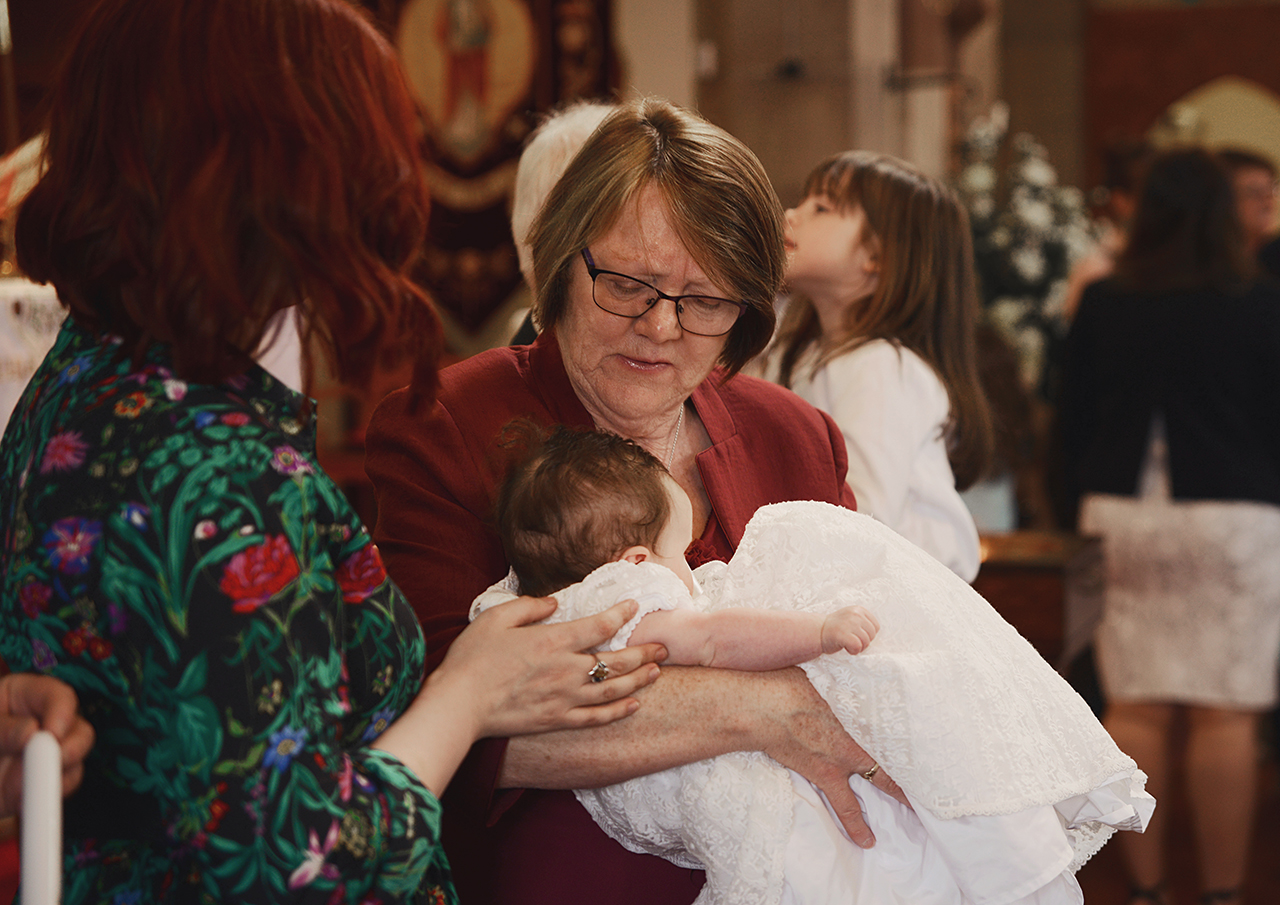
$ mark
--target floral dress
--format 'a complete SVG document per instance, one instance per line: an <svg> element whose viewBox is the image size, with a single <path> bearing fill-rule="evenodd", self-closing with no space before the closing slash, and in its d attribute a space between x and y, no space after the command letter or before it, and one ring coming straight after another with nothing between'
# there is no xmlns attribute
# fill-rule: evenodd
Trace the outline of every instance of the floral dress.
<svg viewBox="0 0 1280 905"><path fill-rule="evenodd" d="M453 902L455 897L439 839L440 804L403 763L367 745L411 702L423 671L423 641L412 611L384 571L377 549L341 494L315 463L313 429L298 418L302 399L258 367L223 386L199 385L176 379L159 347L136 370L117 345L94 337L70 320L25 392L0 445L0 654L13 670L52 674L73 686L98 737L80 790L65 803L64 903L181 901Z"/></svg>

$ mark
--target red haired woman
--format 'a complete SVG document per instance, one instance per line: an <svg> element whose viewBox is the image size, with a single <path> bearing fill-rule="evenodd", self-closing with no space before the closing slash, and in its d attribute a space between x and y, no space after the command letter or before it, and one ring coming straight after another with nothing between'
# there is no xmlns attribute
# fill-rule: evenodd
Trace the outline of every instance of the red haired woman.
<svg viewBox="0 0 1280 905"><path fill-rule="evenodd" d="M524 600L463 636L420 692L424 646L418 625L361 524L316 463L309 402L259 363L290 329L300 331L301 350L321 349L340 378L365 379L384 335L404 337L416 359L416 391L430 399L439 326L409 273L424 236L427 206L416 154L413 106L386 40L341 0L106 0L92 13L71 49L51 102L46 171L19 216L19 260L28 275L54 284L70 314L57 342L25 393L0 446L0 653L14 670L52 674L72 685L97 736L81 791L67 802L64 901L454 900L439 840L439 792L477 737L601 724L634 711L633 691L655 678L657 645L607 655L607 681L590 681L596 657L579 652L613 633L633 607L566 627L525 627L553 609L549 602Z"/></svg>

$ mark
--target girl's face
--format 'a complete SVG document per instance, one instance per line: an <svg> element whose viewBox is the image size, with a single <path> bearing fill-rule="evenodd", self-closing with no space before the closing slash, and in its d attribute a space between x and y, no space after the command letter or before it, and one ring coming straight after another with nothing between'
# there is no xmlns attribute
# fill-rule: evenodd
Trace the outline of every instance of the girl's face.
<svg viewBox="0 0 1280 905"><path fill-rule="evenodd" d="M865 214L860 205L855 204L842 211L826 195L810 195L797 207L786 211L786 243L789 254L786 281L789 288L808 297L818 306L837 305L842 308L868 297L874 292L879 280L879 243L868 227Z"/></svg>

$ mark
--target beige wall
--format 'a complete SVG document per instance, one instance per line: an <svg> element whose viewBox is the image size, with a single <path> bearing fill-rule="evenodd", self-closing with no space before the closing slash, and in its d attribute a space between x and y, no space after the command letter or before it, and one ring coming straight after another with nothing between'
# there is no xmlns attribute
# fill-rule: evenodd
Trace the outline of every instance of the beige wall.
<svg viewBox="0 0 1280 905"><path fill-rule="evenodd" d="M1080 0L1003 0L1001 31L1001 80L1003 96L1010 106L1010 132L1030 131L1047 149L1062 182L1080 185L1084 175L1083 148L1083 47L1084 3Z"/></svg>
<svg viewBox="0 0 1280 905"><path fill-rule="evenodd" d="M1003 0L1022 5L1014 14L1015 29L1041 35L1040 46L1027 54L1014 49L1014 59L1001 36L1001 0L987 0L993 14L959 46L959 85L919 84L909 87L890 85L890 74L901 72L901 0L615 0L614 21L626 93L656 94L693 107L743 140L759 155L784 203L793 203L810 168L824 156L852 147L879 150L905 157L933 173L944 174L950 162L953 116L963 125L970 117L985 113L1001 95L1001 72L1011 63L1029 88L1018 95L1013 118L1039 134L1038 104L1059 76L1064 42L1054 43L1054 29L1062 23L1061 9L1046 20L1036 8L1077 6L1082 0ZM1050 141L1078 127L1078 110L1063 122L1064 101L1055 96ZM1043 53L1049 44L1055 68L1045 68Z"/></svg>
<svg viewBox="0 0 1280 905"><path fill-rule="evenodd" d="M612 10L615 41L622 68L622 89L625 94L660 96L683 106L697 106L695 23L695 0L615 0Z"/></svg>

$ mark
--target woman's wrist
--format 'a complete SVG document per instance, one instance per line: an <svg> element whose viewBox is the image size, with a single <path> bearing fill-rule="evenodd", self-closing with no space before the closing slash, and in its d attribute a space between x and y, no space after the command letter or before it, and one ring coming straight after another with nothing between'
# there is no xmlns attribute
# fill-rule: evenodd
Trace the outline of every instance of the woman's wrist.
<svg viewBox="0 0 1280 905"><path fill-rule="evenodd" d="M483 727L474 700L467 687L446 669L442 668L431 673L412 703L371 747L389 752L407 766L438 798L474 742L483 736Z"/></svg>

